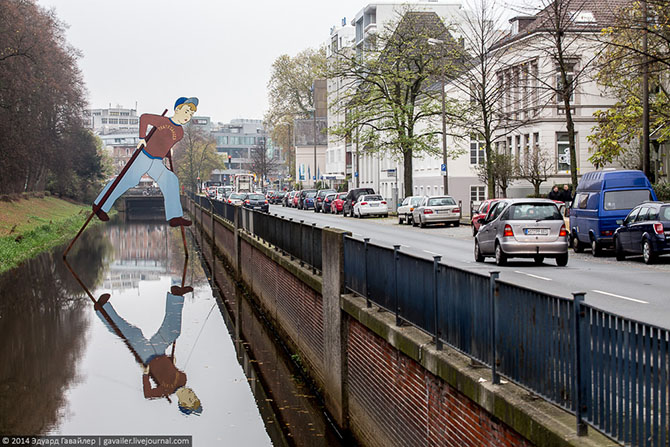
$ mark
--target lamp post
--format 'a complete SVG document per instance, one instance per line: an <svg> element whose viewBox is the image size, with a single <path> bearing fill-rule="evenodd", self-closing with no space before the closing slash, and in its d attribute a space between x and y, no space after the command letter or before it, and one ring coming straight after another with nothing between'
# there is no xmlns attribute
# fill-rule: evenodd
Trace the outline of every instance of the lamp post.
<svg viewBox="0 0 670 447"><path fill-rule="evenodd" d="M312 173L314 182L312 186L315 187L317 178L317 137L316 114L316 107L312 108L313 118L313 130L314 146L313 150L314 162L313 172Z"/></svg>
<svg viewBox="0 0 670 447"><path fill-rule="evenodd" d="M443 177L443 192L445 195L449 193L448 182L448 166L446 134L446 108L445 85L445 81L444 66L443 66L440 78L441 100L442 130L442 162L444 166ZM443 45L444 41L439 39L429 38L428 40L428 44L434 46Z"/></svg>

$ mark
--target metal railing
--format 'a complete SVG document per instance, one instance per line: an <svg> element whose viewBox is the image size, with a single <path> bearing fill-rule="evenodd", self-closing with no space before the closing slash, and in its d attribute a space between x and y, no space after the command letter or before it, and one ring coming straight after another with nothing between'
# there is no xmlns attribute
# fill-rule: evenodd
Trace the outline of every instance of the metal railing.
<svg viewBox="0 0 670 447"><path fill-rule="evenodd" d="M665 447L668 439L668 395L670 360L670 334L668 330L615 315L585 304L583 294L574 294L573 300L528 289L500 280L497 271L488 276L441 264L439 255L432 260L402 253L399 246L385 248L345 236L344 245L345 284L347 289L364 297L370 307L372 302L396 315L396 324L409 323L432 335L438 349L445 343L492 369L494 383L498 383L500 374L576 415L578 435L586 432L585 422L626 445Z"/></svg>
<svg viewBox="0 0 670 447"><path fill-rule="evenodd" d="M307 224L303 221L297 222L292 219L287 219L282 216L274 215L210 199L204 196L196 195L189 191L186 195L207 211L213 210L214 214L234 224L236 209L239 214L239 226L250 234L267 242L279 250L298 260L303 265L309 265L315 274L322 271L322 229L314 224Z"/></svg>

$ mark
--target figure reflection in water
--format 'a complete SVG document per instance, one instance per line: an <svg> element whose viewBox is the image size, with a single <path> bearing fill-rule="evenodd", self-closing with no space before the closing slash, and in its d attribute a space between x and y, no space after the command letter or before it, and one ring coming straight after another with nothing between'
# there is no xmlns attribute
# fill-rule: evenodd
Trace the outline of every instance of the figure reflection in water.
<svg viewBox="0 0 670 447"><path fill-rule="evenodd" d="M96 314L111 332L123 337L138 359L142 362L144 374L142 378L144 397L148 399L166 397L169 401L169 396L174 393L177 397L179 410L186 414L199 414L203 411L200 401L192 389L186 386L187 376L175 366L175 360L174 355L167 356L166 351L170 345L174 343L181 333L182 315L184 300L183 294L194 291L191 286L183 287L174 285L166 295L165 316L159 330L148 340L144 335L142 330L128 322L118 314L109 300L109 294L103 295L95 305ZM156 385L152 388L150 381L150 375Z"/></svg>

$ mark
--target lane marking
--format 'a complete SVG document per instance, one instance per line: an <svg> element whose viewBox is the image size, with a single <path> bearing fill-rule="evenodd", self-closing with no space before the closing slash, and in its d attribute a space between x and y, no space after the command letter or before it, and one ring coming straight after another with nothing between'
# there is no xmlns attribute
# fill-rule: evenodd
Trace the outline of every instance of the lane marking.
<svg viewBox="0 0 670 447"><path fill-rule="evenodd" d="M443 256L439 253L434 252L427 250L422 250L426 253L431 254L437 256Z"/></svg>
<svg viewBox="0 0 670 447"><path fill-rule="evenodd" d="M514 273L516 273L528 276L534 278L547 281L552 281L552 279L550 278L543 277L541 276L523 272L521 271L514 271Z"/></svg>
<svg viewBox="0 0 670 447"><path fill-rule="evenodd" d="M631 301L643 304L649 304L649 303L645 301L632 298L619 295L603 291L592 289L592 292L594 292L605 295L617 298Z"/></svg>

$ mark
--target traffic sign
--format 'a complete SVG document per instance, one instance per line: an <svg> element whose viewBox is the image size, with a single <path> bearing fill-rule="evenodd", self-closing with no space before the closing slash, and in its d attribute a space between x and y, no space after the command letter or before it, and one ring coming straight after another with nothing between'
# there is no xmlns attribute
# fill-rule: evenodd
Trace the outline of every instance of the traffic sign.
<svg viewBox="0 0 670 447"><path fill-rule="evenodd" d="M354 174L355 177L358 177L359 175L358 171L357 173L356 171Z"/></svg>
<svg viewBox="0 0 670 447"><path fill-rule="evenodd" d="M442 177L447 175L447 168L446 164L442 163L440 168Z"/></svg>

